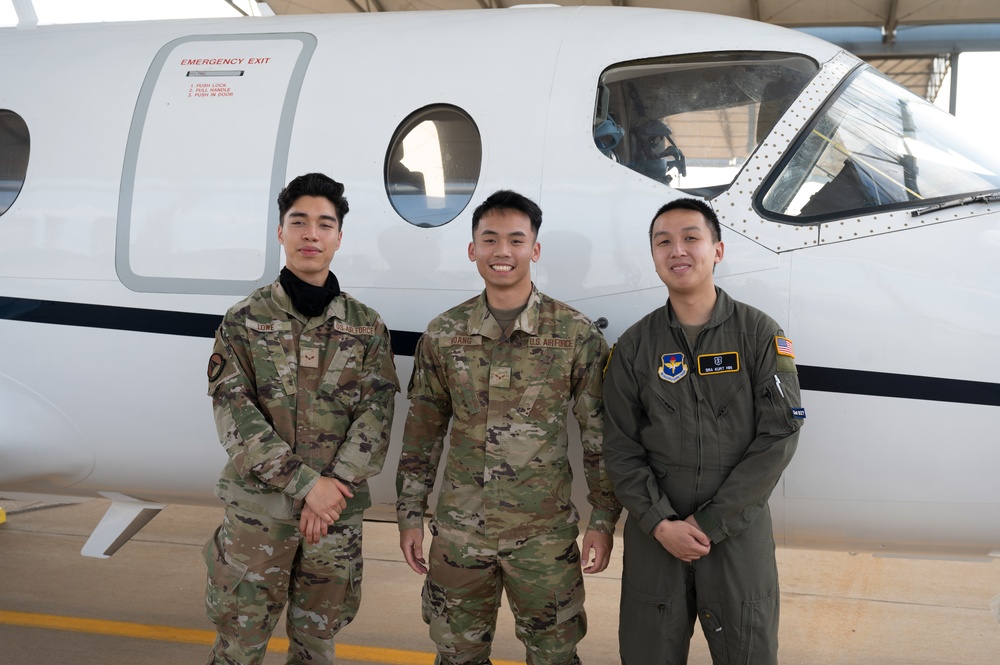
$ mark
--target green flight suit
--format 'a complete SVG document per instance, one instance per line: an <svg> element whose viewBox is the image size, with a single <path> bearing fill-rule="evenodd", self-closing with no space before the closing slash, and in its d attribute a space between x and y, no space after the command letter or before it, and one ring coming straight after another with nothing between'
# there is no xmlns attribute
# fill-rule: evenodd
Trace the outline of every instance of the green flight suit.
<svg viewBox="0 0 1000 665"><path fill-rule="evenodd" d="M624 563L619 637L624 665L685 664L695 616L700 619L715 665L777 663L778 585L768 498L795 450L803 416L792 346L772 318L717 289L717 301L710 319L691 347L668 302L625 331L613 350L604 382L605 416L603 456L616 493L629 513L624 534ZM688 564L675 559L651 534L663 519L684 519L692 515L712 542L710 554Z"/></svg>

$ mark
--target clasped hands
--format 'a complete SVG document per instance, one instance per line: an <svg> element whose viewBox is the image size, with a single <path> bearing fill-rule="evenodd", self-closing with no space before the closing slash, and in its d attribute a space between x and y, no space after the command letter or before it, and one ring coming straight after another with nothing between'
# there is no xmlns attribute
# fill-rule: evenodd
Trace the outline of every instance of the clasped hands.
<svg viewBox="0 0 1000 665"><path fill-rule="evenodd" d="M309 544L316 544L327 534L329 526L335 523L347 506L347 498L353 498L353 493L345 483L337 478L321 477L306 496L302 511L299 528Z"/></svg>
<svg viewBox="0 0 1000 665"><path fill-rule="evenodd" d="M653 537L672 555L683 562L690 563L708 554L711 549L711 541L707 534L701 529L693 515L683 520L663 520L657 524L653 531Z"/></svg>

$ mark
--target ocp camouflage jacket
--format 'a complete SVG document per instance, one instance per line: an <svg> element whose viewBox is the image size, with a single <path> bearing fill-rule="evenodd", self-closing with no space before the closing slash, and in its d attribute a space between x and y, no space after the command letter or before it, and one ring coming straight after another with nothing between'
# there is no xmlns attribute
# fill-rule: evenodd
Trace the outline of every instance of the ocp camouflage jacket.
<svg viewBox="0 0 1000 665"><path fill-rule="evenodd" d="M576 525L581 517L571 501L571 472L568 458L567 411L571 408L581 430L585 476L593 509L589 528L612 534L622 508L614 495L601 458L602 405L601 379L608 346L593 324L581 313L533 289L526 307L515 322L509 339L504 339L499 325L490 313L483 293L433 319L418 345L409 390L411 404L404 431L403 449L397 474L397 517L400 530L422 526L450 421L451 433L442 486L434 518L437 524L494 537L527 537Z"/></svg>
<svg viewBox="0 0 1000 665"><path fill-rule="evenodd" d="M284 519L294 519L301 510L302 501L321 475L339 478L353 487L355 495L344 514L353 514L371 505L366 480L380 472L386 456L398 382L394 368L388 331L376 312L344 293L333 299L323 314L309 319L295 310L279 281L258 290L229 310L217 332L213 356L209 366L209 387L219 437L229 457L216 488L217 496L242 509Z"/></svg>

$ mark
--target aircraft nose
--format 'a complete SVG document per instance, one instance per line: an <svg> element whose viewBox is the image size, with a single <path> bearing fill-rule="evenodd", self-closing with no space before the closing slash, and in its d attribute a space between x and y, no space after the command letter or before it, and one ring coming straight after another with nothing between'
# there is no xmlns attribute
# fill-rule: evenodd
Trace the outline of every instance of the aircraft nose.
<svg viewBox="0 0 1000 665"><path fill-rule="evenodd" d="M57 407L32 389L0 373L0 422L5 423L0 436L0 482L6 490L18 490L29 491L47 486L68 488L87 478L93 470L95 462L93 452L77 426Z"/></svg>

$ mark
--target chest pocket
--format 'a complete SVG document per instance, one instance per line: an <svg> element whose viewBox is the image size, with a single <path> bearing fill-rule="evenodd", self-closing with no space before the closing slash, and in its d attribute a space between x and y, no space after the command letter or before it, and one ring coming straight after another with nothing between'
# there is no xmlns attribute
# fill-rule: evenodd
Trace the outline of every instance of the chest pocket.
<svg viewBox="0 0 1000 665"><path fill-rule="evenodd" d="M535 357L534 367L516 411L523 416L533 414L537 417L563 417L562 409L555 408L551 401L545 398L550 395L568 395L572 380L571 371L572 348L564 353L547 349L532 351ZM545 388L549 389L543 395Z"/></svg>
<svg viewBox="0 0 1000 665"><path fill-rule="evenodd" d="M340 335L336 343L334 354L319 386L319 393L327 395L331 395L348 405L355 405L360 401L361 389L360 381L366 347L360 340L348 335Z"/></svg>
<svg viewBox="0 0 1000 665"><path fill-rule="evenodd" d="M267 331L259 331L250 327L248 331L248 339L251 344L258 396L265 402L272 402L296 393L295 372L297 368L297 362L290 350L291 342L288 338L292 333L290 327L286 329L281 328Z"/></svg>
<svg viewBox="0 0 1000 665"><path fill-rule="evenodd" d="M478 395L473 381L471 369L468 363L477 361L476 357L470 358L465 347L461 346L451 347L450 353L452 362L451 366L454 370L453 380L449 386L452 396L453 409L460 420L478 414L481 409Z"/></svg>
<svg viewBox="0 0 1000 665"><path fill-rule="evenodd" d="M546 384L546 379L556 362L556 354L550 351L540 351L535 354L535 365L531 372L527 385L521 398L521 402L517 406L517 412L526 417L535 406L539 395Z"/></svg>

